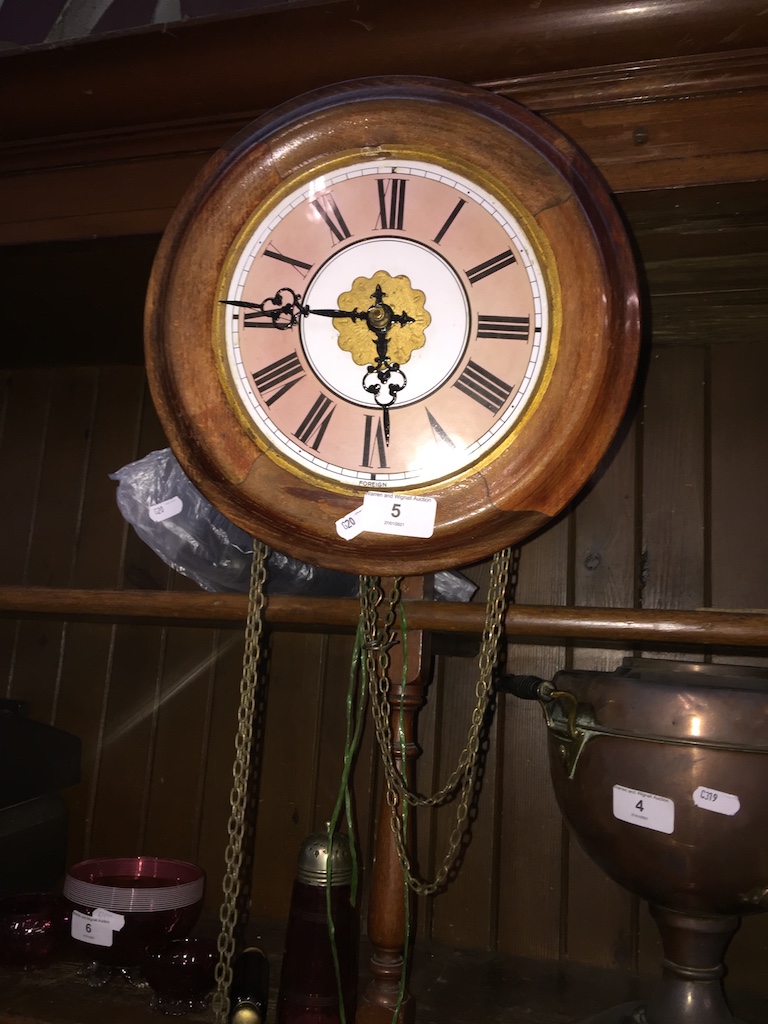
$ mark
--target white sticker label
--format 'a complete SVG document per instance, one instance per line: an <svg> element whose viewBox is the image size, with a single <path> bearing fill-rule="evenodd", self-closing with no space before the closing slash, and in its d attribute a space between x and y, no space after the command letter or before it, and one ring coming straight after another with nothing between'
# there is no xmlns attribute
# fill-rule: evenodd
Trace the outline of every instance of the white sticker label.
<svg viewBox="0 0 768 1024"><path fill-rule="evenodd" d="M336 521L336 533L346 541L350 541L366 529L373 534L392 534L396 537L431 537L434 531L434 522L437 511L437 498L418 498L413 495L388 494L382 490L370 490L359 506L343 518Z"/></svg>
<svg viewBox="0 0 768 1024"><path fill-rule="evenodd" d="M672 835L674 829L674 804L671 799L618 785L613 785L613 813L616 818L634 825Z"/></svg>
<svg viewBox="0 0 768 1024"><path fill-rule="evenodd" d="M735 815L740 809L740 802L738 796L720 791L703 787L698 787L693 794L693 801L696 806L706 810L730 816Z"/></svg>
<svg viewBox="0 0 768 1024"><path fill-rule="evenodd" d="M350 540L356 537L365 529L364 524L364 515L363 506L361 505L346 516L336 522L336 530L339 536L346 540Z"/></svg>
<svg viewBox="0 0 768 1024"><path fill-rule="evenodd" d="M175 496L166 501L149 507L149 517L155 522L161 522L175 516L181 512L183 508L181 497Z"/></svg>
<svg viewBox="0 0 768 1024"><path fill-rule="evenodd" d="M71 935L75 939L96 945L108 947L112 947L114 932L121 930L125 923L125 916L101 909L96 909L90 915L77 911L73 911L71 921Z"/></svg>
<svg viewBox="0 0 768 1024"><path fill-rule="evenodd" d="M385 492L367 492L364 498L363 504L335 523L338 535L349 541L364 531L402 536L426 538L431 537L434 531L437 503L435 498Z"/></svg>
<svg viewBox="0 0 768 1024"><path fill-rule="evenodd" d="M366 530L373 532L424 538L432 537L434 530L437 502L435 498L414 496L405 494L374 492L368 492L364 498L363 506Z"/></svg>

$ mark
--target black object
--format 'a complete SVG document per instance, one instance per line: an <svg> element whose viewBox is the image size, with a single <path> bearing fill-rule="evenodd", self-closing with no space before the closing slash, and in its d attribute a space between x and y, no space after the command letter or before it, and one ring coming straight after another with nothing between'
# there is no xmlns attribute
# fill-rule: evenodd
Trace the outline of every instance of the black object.
<svg viewBox="0 0 768 1024"><path fill-rule="evenodd" d="M46 891L55 885L65 872L66 862L68 817L66 807L57 791L80 781L81 744L78 738L57 728L37 722L27 717L25 703L3 698L0 702L0 896L32 891Z"/></svg>
<svg viewBox="0 0 768 1024"><path fill-rule="evenodd" d="M68 814L63 801L57 794L48 794L0 810L0 897L22 893L49 890L60 880L66 868Z"/></svg>
<svg viewBox="0 0 768 1024"><path fill-rule="evenodd" d="M0 808L5 808L52 793L80 781L81 744L78 738L57 728L37 722L27 717L24 703L14 700L0 700Z"/></svg>
<svg viewBox="0 0 768 1024"><path fill-rule="evenodd" d="M535 675L517 675L512 674L503 676L500 680L498 688L500 691L509 693L522 699L529 699L533 700L540 699L542 695L542 683L545 681Z"/></svg>
<svg viewBox="0 0 768 1024"><path fill-rule="evenodd" d="M233 965L233 975L230 993L230 1005L229 1020L230 1024L265 1024L267 1012L269 993L269 966L267 957L259 947L249 947L238 956Z"/></svg>

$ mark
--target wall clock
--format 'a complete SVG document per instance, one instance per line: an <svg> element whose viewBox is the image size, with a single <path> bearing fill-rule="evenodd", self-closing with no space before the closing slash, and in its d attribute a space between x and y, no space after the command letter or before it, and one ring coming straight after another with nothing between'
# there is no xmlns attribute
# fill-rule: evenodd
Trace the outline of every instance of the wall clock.
<svg viewBox="0 0 768 1024"><path fill-rule="evenodd" d="M586 158L554 128L522 107L479 89L440 80L394 77L345 83L300 97L250 125L210 159L176 212L160 246L149 287L146 327L148 369L153 396L171 444L187 474L216 507L242 528L279 550L325 567L377 574L418 574L475 561L532 533L560 511L591 475L621 421L633 383L639 344L638 293L630 246L605 184Z"/></svg>

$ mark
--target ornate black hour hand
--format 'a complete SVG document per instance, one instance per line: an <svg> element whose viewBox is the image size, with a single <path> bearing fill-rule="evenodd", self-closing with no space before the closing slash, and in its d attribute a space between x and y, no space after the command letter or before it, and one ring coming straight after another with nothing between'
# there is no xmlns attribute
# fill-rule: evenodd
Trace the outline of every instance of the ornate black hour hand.
<svg viewBox="0 0 768 1024"><path fill-rule="evenodd" d="M365 321L370 330L376 334L377 353L380 359L385 358L388 342L387 333L390 324L395 323L403 325L414 321L407 313L396 314L383 301L381 286L377 285L376 291L371 297L376 299L376 303L367 310L314 309L303 303L301 296L289 287L279 288L275 295L258 302L231 300L219 300L224 304L247 310L244 314L244 320L249 323L261 320L271 321L269 325L282 330L290 329L298 324L300 316L316 315L331 318L347 318L355 322Z"/></svg>
<svg viewBox="0 0 768 1024"><path fill-rule="evenodd" d="M367 320L367 312L361 312L356 309L351 311L335 309L316 309L308 307L304 307L303 311L305 315L317 315L332 318L347 318L352 320L353 322Z"/></svg>

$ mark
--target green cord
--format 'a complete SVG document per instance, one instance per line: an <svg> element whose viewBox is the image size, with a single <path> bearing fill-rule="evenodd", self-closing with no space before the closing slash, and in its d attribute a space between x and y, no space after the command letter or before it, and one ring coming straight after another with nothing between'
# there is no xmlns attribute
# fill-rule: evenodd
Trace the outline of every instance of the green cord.
<svg viewBox="0 0 768 1024"><path fill-rule="evenodd" d="M346 701L346 731L341 782L336 802L328 826L328 868L326 882L326 916L337 987L339 1006L340 1024L346 1024L344 997L332 909L331 851L334 833L343 807L349 836L352 861L351 898L352 906L357 904L358 864L351 807L350 777L363 728L366 697L368 691L367 664L363 655L364 627L361 620L357 628L350 670L350 677ZM407 624L403 604L399 602L403 660L398 728L401 765L406 766L405 725L405 695L408 665ZM405 926L402 969L398 990L398 996L393 1016L393 1024L397 1024L405 996L408 958L410 954L411 926L410 887L405 879L403 883ZM407 834L409 809L407 801L402 801L403 834ZM359 677L360 685L356 686Z"/></svg>
<svg viewBox="0 0 768 1024"><path fill-rule="evenodd" d="M405 745L404 712L404 699L407 682L408 659L407 626L404 605L401 600L399 607L402 643L402 671L399 716L399 737L401 761L401 774L405 777L406 754ZM401 976L399 982L398 997L393 1016L393 1024L397 1024L405 995L407 968L410 947L411 933L410 888L405 877L403 881L405 929ZM407 837L409 808L407 800L401 800L400 812L403 820L403 835Z"/></svg>
<svg viewBox="0 0 768 1024"><path fill-rule="evenodd" d="M340 1024L346 1024L344 996L332 910L332 850L333 838L343 805L345 814L352 864L350 899L352 906L356 906L358 883L358 863L353 821L349 780L363 728L366 692L365 660L361 655L363 647L363 622L358 624L350 671L350 676L346 702L346 730L341 781L336 801L328 826L328 869L326 875L326 916L339 1002ZM360 687L355 686L359 674L361 680Z"/></svg>

